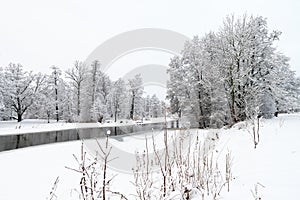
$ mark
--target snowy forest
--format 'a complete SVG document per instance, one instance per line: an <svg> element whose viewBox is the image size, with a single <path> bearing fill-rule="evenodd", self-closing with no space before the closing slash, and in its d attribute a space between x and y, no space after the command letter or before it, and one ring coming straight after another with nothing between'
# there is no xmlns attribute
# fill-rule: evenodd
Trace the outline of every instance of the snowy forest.
<svg viewBox="0 0 300 200"><path fill-rule="evenodd" d="M21 64L10 63L7 67L0 68L0 120L9 120L14 119L20 121L25 118L36 119L48 119L63 120L69 122L100 122L106 119L140 119L144 117L162 117L166 106L170 104L170 111L179 117L186 116L194 127L204 128L211 127L220 127L233 124L246 119L259 117L272 118L277 112L290 112L299 110L299 96L300 80L290 68L289 63L289 58L276 49L276 43L281 35L281 31L269 31L266 19L262 17L245 16L237 19L230 15L225 19L222 27L216 32L211 32L202 37L196 36L186 43L181 56L176 56L171 59L168 71L170 78L167 85L167 104L155 95L151 96L145 94L141 75L136 75L133 79L112 81L105 73L100 70L101 62L96 60L88 67L84 62L75 61L74 66L63 72L59 67L51 66L52 74L34 73L26 70Z"/></svg>
<svg viewBox="0 0 300 200"><path fill-rule="evenodd" d="M170 81L168 85L168 98L170 101L171 111L181 116L187 116L194 125L194 127L204 128L209 127L221 127L225 125L231 125L237 122L260 117L271 118L279 112L291 112L299 110L299 98L300 80L290 68L289 63L289 58L276 49L276 43L281 35L281 31L269 31L266 18L260 17L248 17L245 15L237 20L233 15L227 17L218 31L209 33L202 37L196 36L189 42L187 42L182 52L182 57L176 56L172 58L169 67Z"/></svg>
<svg viewBox="0 0 300 200"><path fill-rule="evenodd" d="M130 119L140 119L143 117L162 117L164 104L156 95L149 96L145 94L142 82L141 76L137 75L133 78L126 81L120 78L116 81L112 81L105 73L100 70L100 65L99 61L94 61L90 66L86 66L84 62L75 61L73 67L64 72L59 68L55 66L51 66L52 74L35 73L28 71L20 64L11 63L0 71L0 120L9 120L14 119L20 121L25 118L36 119L53 119L57 121L62 120L68 122L101 122L106 119L112 119L116 120L125 118Z"/></svg>

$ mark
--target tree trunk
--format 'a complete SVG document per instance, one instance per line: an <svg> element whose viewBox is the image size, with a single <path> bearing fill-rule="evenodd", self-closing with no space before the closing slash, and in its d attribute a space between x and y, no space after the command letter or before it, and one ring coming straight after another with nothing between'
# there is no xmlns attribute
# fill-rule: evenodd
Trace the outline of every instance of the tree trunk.
<svg viewBox="0 0 300 200"><path fill-rule="evenodd" d="M236 123L237 121L236 117L235 108L234 103L235 105L235 96L234 89L232 89L231 96L231 115L233 123Z"/></svg>
<svg viewBox="0 0 300 200"><path fill-rule="evenodd" d="M19 97L17 97L17 118L18 122L21 122L22 120L22 113L23 115L22 110L21 101Z"/></svg>
<svg viewBox="0 0 300 200"><path fill-rule="evenodd" d="M17 113L17 118L18 122L21 122L22 120L22 114L21 113Z"/></svg>
<svg viewBox="0 0 300 200"><path fill-rule="evenodd" d="M231 109L230 107L231 113L232 123L236 123L237 121L236 117L235 104L235 92L234 87L233 72L232 72L233 70L231 65L229 69L230 70L229 73L229 81L231 89Z"/></svg>
<svg viewBox="0 0 300 200"><path fill-rule="evenodd" d="M59 114L58 111L59 113L58 106L58 97L57 82L57 78L55 78L55 102L56 116L56 120L58 123L59 119Z"/></svg>
<svg viewBox="0 0 300 200"><path fill-rule="evenodd" d="M119 108L116 108L115 115L115 120L113 121L117 122L117 109ZM115 135L117 135L117 130L116 123L114 129Z"/></svg>
<svg viewBox="0 0 300 200"><path fill-rule="evenodd" d="M48 109L47 114L47 122L50 123L50 111Z"/></svg>
<svg viewBox="0 0 300 200"><path fill-rule="evenodd" d="M77 114L79 117L80 113L80 85L78 85L77 94Z"/></svg>
<svg viewBox="0 0 300 200"><path fill-rule="evenodd" d="M133 121L134 111L134 107L135 95L133 91L133 93L131 105L130 115L130 119L132 119Z"/></svg>
<svg viewBox="0 0 300 200"><path fill-rule="evenodd" d="M198 99L199 103L198 101L199 105L200 117L198 120L199 120L198 125L200 129L205 128L204 116L202 115L204 114L203 111L201 90L201 86L200 82L202 79L202 71L201 74L201 78L198 73L197 79L198 77Z"/></svg>

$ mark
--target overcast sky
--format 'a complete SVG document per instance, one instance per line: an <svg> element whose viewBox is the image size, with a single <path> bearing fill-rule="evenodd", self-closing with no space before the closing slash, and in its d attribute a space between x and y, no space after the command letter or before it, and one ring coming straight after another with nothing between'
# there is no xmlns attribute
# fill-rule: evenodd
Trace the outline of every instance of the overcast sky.
<svg viewBox="0 0 300 200"><path fill-rule="evenodd" d="M141 28L163 28L178 32L190 37L197 34L201 36L210 31L216 31L221 25L225 16L232 13L239 15L245 13L267 17L270 29L277 29L283 32L278 46L280 50L290 57L292 69L296 70L300 77L300 57L298 52L300 41L300 0L286 0L282 1L268 0L258 0L244 1L238 0L224 1L208 0L204 1L198 0L118 0L109 0L105 1L97 0L16 0L1 0L0 9L0 66L5 67L11 62L18 62L22 64L29 70L48 72L51 65L56 65L64 69L70 68L75 60L85 60L90 53L100 44L111 37L126 31Z"/></svg>

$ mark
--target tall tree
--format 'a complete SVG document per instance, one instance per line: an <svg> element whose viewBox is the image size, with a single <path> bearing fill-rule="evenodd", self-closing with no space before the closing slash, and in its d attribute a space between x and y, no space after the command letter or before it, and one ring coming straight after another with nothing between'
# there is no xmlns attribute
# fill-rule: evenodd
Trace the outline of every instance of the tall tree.
<svg viewBox="0 0 300 200"><path fill-rule="evenodd" d="M76 113L78 117L80 116L81 104L80 106L81 98L81 93L83 85L83 82L87 72L86 67L84 63L79 61L75 61L74 66L66 71L66 79L67 77L70 81L70 83L73 88L75 94L76 102Z"/></svg>
<svg viewBox="0 0 300 200"><path fill-rule="evenodd" d="M59 119L59 92L58 94L59 89L59 85L61 73L61 71L58 67L54 66L52 66L51 69L52 69L51 78L52 80L49 82L53 84L54 95L55 105L55 112L56 120L58 123Z"/></svg>
<svg viewBox="0 0 300 200"><path fill-rule="evenodd" d="M100 81L98 79L100 72L100 64L98 60L95 60L91 65L91 83L92 95L91 93L92 99L92 105L94 105L95 99L96 88L96 84Z"/></svg>
<svg viewBox="0 0 300 200"><path fill-rule="evenodd" d="M4 102L4 96L3 98L4 88L4 76L2 68L0 66L0 120L1 120L5 119L7 114L6 113Z"/></svg>
<svg viewBox="0 0 300 200"><path fill-rule="evenodd" d="M98 75L98 80L96 85L95 94L95 100L94 107L95 115L97 116L97 120L101 122L104 117L104 119L109 118L109 117L112 113L112 112L109 106L109 95L112 89L112 85L111 81L108 76L104 73L100 71Z"/></svg>
<svg viewBox="0 0 300 200"><path fill-rule="evenodd" d="M46 83L41 86L40 91L35 97L35 99L31 107L27 110L25 118L26 117L32 119L47 119L49 124L50 120L50 119L54 118L55 114L55 103L53 94L54 92L49 80L51 80L50 76L45 75L45 82Z"/></svg>
<svg viewBox="0 0 300 200"><path fill-rule="evenodd" d="M103 118L107 118L107 115L109 115L108 102L108 96L111 88L111 82L108 76L100 70L100 61L95 60L87 71L85 80L83 82L82 92L84 97L82 99L81 116L81 120L86 122L91 121L102 121Z"/></svg>
<svg viewBox="0 0 300 200"><path fill-rule="evenodd" d="M170 79L167 83L167 89L168 87L167 93L167 97L170 101L170 105L171 113L174 114L176 113L180 118L181 116L183 111L186 107L188 103L189 96L189 91L186 85L185 76L186 71L183 67L181 58L178 57L178 56L174 56L176 57L172 58L169 64L169 68L167 72L169 73Z"/></svg>
<svg viewBox="0 0 300 200"><path fill-rule="evenodd" d="M142 97L144 90L142 81L141 74L137 74L134 78L128 80L129 91L130 107L130 113L129 115L130 119L134 119L135 116L139 116L141 117L143 110L142 112L143 106L142 107L143 100L142 102Z"/></svg>
<svg viewBox="0 0 300 200"><path fill-rule="evenodd" d="M199 128L203 128L208 127L210 122L211 108L211 81L210 76L212 76L212 71L208 66L206 56L207 58L207 52L205 52L203 41L201 41L198 37L194 37L192 41L186 43L181 58L176 57L171 61L169 73L170 73L171 81L168 85L169 89L168 93L168 97L171 101L171 110L173 113L176 109L181 112L183 111L186 116L188 115L194 126L198 126Z"/></svg>
<svg viewBox="0 0 300 200"><path fill-rule="evenodd" d="M5 86L4 96L5 106L12 109L13 112L16 113L18 122L22 121L22 116L27 110L34 103L36 95L40 92L40 88L44 83L45 77L40 74L35 75L31 72L23 71L23 66L20 64L15 64L11 63L5 70L5 77L4 75L5 82Z"/></svg>
<svg viewBox="0 0 300 200"><path fill-rule="evenodd" d="M111 109L114 117L114 121L116 122L118 118L119 116L120 118L120 113L122 113L122 109L124 109L124 105L126 98L127 95L126 94L127 92L124 80L120 79L119 79L113 83L112 86L111 91L109 95L109 104L111 105Z"/></svg>
<svg viewBox="0 0 300 200"><path fill-rule="evenodd" d="M150 102L151 106L150 115L151 116L155 118L164 116L164 109L162 103L156 95L155 94L151 96Z"/></svg>

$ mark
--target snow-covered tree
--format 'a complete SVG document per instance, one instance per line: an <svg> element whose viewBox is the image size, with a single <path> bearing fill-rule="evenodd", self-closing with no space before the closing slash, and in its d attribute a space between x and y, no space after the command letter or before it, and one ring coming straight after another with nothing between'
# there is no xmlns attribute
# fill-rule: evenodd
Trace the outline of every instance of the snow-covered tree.
<svg viewBox="0 0 300 200"><path fill-rule="evenodd" d="M66 79L67 77L70 81L70 84L74 93L75 97L76 105L75 111L76 109L76 114L79 118L81 107L80 103L81 101L81 95L83 84L83 82L87 72L86 67L84 63L79 61L75 61L74 66L66 71Z"/></svg>
<svg viewBox="0 0 300 200"><path fill-rule="evenodd" d="M296 77L295 72L291 70L288 61L289 63L289 58L279 53L278 53L273 57L275 57L272 62L273 62L274 70L272 70L272 80L270 83L269 87L272 92L272 96L275 102L276 111L281 112L288 112L294 110L299 109L300 105L300 101L299 97L300 91L300 85L299 78Z"/></svg>
<svg viewBox="0 0 300 200"><path fill-rule="evenodd" d="M73 109L76 107L75 104L76 100L75 99L74 93L72 90L72 86L71 86L66 82L62 79L57 90L62 91L61 96L59 94L59 101L61 105L61 111L62 119L68 122L73 122L71 121L78 120L74 117L77 116L76 111Z"/></svg>
<svg viewBox="0 0 300 200"><path fill-rule="evenodd" d="M62 97L65 91L59 86L64 82L62 78L61 77L62 74L60 69L59 68L55 66L51 66L52 71L50 75L45 75L45 84L41 87L40 91L41 91L37 96L35 101L28 114L32 118L47 118L49 123L49 119L53 119L55 118L57 122L61 118L63 106L64 99L63 101Z"/></svg>
<svg viewBox="0 0 300 200"><path fill-rule="evenodd" d="M218 34L220 38L220 49L222 49L222 58L220 63L227 93L228 103L230 106L232 122L235 122L246 119L252 115L256 107L261 105L263 96L268 95L269 91L271 91L268 87L270 83L272 75L272 71L276 66L272 65L272 60L274 60L275 50L276 50L273 46L274 41L278 40L280 32L276 31L269 33L266 20L262 17L247 17L246 15L241 18L235 20L234 16L227 17L221 30Z"/></svg>
<svg viewBox="0 0 300 200"><path fill-rule="evenodd" d="M141 74L137 74L134 78L128 80L129 101L130 107L129 115L130 119L134 119L137 117L142 117L143 109L143 103L142 96L144 92L143 84L141 76Z"/></svg>
<svg viewBox="0 0 300 200"><path fill-rule="evenodd" d="M151 105L151 99L149 95L145 96L147 97L143 97L143 111L144 111L143 115L146 117L150 117Z"/></svg>
<svg viewBox="0 0 300 200"><path fill-rule="evenodd" d="M108 105L108 98L111 88L111 81L107 75L103 72L100 69L100 64L97 60L92 63L91 68L91 87L90 87L92 90L91 94L92 96L91 100L92 104L92 111L94 120L100 121L101 122L103 118L109 118L109 117L112 113Z"/></svg>
<svg viewBox="0 0 300 200"><path fill-rule="evenodd" d="M65 81L61 77L61 72L59 68L52 66L51 69L53 70L51 74L45 76L45 84L41 87L40 91L35 100L33 104L29 110L26 116L32 118L42 118L50 120L51 119L60 120L73 121L76 114L71 108L74 107L74 101L71 89Z"/></svg>
<svg viewBox="0 0 300 200"><path fill-rule="evenodd" d="M210 31L210 33L204 36L202 40L203 46L203 51L205 52L204 61L206 68L207 84L206 86L208 91L210 102L210 109L209 126L217 128L217 127L221 127L229 123L228 119L229 111L228 105L226 99L226 92L224 86L224 80L222 79L220 65L220 50L218 47L220 41L214 33Z"/></svg>
<svg viewBox="0 0 300 200"><path fill-rule="evenodd" d="M50 120L50 119L54 118L55 112L55 102L53 96L52 97L53 92L48 82L50 78L49 76L45 75L45 82L46 83L41 86L40 91L35 97L35 99L31 107L27 110L25 118L36 119L47 119L49 124Z"/></svg>
<svg viewBox="0 0 300 200"><path fill-rule="evenodd" d="M163 117L164 115L164 110L165 106L164 101L161 101L154 93L151 97L148 95L145 97L143 97L143 116L145 117L152 118Z"/></svg>
<svg viewBox="0 0 300 200"><path fill-rule="evenodd" d="M109 117L112 113L111 109L109 109L108 98L109 95L111 91L112 84L110 79L105 73L100 70L100 64L97 60L92 63L91 68L90 75L91 73L91 79L90 84L91 82L91 87L90 87L92 91L91 94L92 98L91 99L92 107L93 119L101 122L104 117L104 119L109 118Z"/></svg>
<svg viewBox="0 0 300 200"><path fill-rule="evenodd" d="M113 113L109 105L109 95L112 89L112 83L109 77L104 73L100 71L99 76L99 78L96 85L95 98L94 108L96 117L97 116L97 121L102 121L103 117L105 119L109 118L112 114Z"/></svg>
<svg viewBox="0 0 300 200"><path fill-rule="evenodd" d="M44 84L45 78L43 75L39 74L35 75L31 72L24 71L22 64L15 64L11 63L8 67L5 68L4 79L5 79L3 96L4 98L5 107L12 110L13 113L16 114L16 118L18 122L22 121L22 117L25 112L32 106L41 89L43 84ZM14 116L10 116L15 119L15 114Z"/></svg>
<svg viewBox="0 0 300 200"><path fill-rule="evenodd" d="M167 97L170 101L170 110L172 114L176 114L180 117L185 106L184 105L187 100L189 97L189 93L187 89L188 89L183 83L185 71L182 67L181 63L181 59L177 56L176 56L171 59L171 60L169 64L169 68L167 72L169 73L170 79L167 83L167 89L168 87L167 93Z"/></svg>
<svg viewBox="0 0 300 200"><path fill-rule="evenodd" d="M100 70L100 62L96 59L87 70L85 74L84 82L83 80L82 85L82 94L81 103L82 101L81 110L81 121L99 121L101 122L103 118L108 118L112 114L111 110L108 105L108 98L111 88L111 82L108 76Z"/></svg>
<svg viewBox="0 0 300 200"><path fill-rule="evenodd" d="M165 116L164 115L164 108L161 101L160 101L158 97L154 94L154 96L153 94L150 100L151 109L150 110L150 116L154 118L161 117Z"/></svg>
<svg viewBox="0 0 300 200"><path fill-rule="evenodd" d="M275 111L274 106L279 110L292 110L299 107L299 83L296 78L294 73L289 69L288 58L277 52L274 43L278 40L281 33L278 31L269 32L266 19L262 17L244 16L237 19L232 15L226 18L223 25L217 33L212 32L206 35L202 38L194 37L192 41L187 42L182 52L182 57L175 56L171 61L169 65L170 80L168 84L168 91L167 95L170 102L171 112L190 117L191 121L198 123L198 127L203 128L210 126L221 126L230 123L230 124L250 118L259 116L272 117Z"/></svg>
<svg viewBox="0 0 300 200"><path fill-rule="evenodd" d="M95 103L96 83L98 82L100 70L100 65L99 61L95 60L86 70L86 72L84 75L82 85L80 101L81 101L80 113L80 117L82 122L86 122L95 121L96 116L95 115L95 106L94 108Z"/></svg>
<svg viewBox="0 0 300 200"><path fill-rule="evenodd" d="M198 37L194 37L192 41L186 43L183 51L182 52L182 58L176 57L171 61L170 66L169 72L170 76L170 81L168 84L169 91L168 92L168 97L171 101L171 112L182 112L186 116L190 116L190 120L192 120L193 125L202 128L208 127L210 122L211 108L211 78L210 80L211 73L211 69L209 69L207 63L207 53L204 48L203 43Z"/></svg>
<svg viewBox="0 0 300 200"><path fill-rule="evenodd" d="M126 86L124 80L120 79L116 80L118 81L113 82L112 86L111 91L108 96L108 102L110 106L114 119L116 122L118 118L123 117L124 117L124 104L126 104L127 92Z"/></svg>
<svg viewBox="0 0 300 200"><path fill-rule="evenodd" d="M4 93L4 76L2 68L0 66L0 120L1 120L5 119L6 115L6 112L4 102L3 91Z"/></svg>
<svg viewBox="0 0 300 200"><path fill-rule="evenodd" d="M61 71L58 67L54 66L51 67L52 71L50 78L51 78L50 83L51 84L52 84L54 92L54 96L55 112L56 120L58 123L59 119L59 96L61 96L59 92L59 83L61 80ZM61 92L63 92L62 90Z"/></svg>

